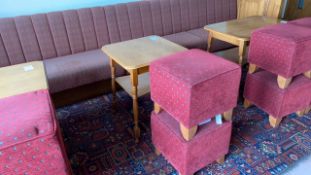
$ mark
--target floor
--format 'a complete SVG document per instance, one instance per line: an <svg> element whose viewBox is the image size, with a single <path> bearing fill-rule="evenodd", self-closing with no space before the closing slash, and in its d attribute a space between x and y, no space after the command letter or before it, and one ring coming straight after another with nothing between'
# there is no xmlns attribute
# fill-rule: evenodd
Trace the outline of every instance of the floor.
<svg viewBox="0 0 311 175"><path fill-rule="evenodd" d="M135 144L132 131L132 100L126 93L122 91L118 93L118 101L115 107L112 106L111 99L111 94L106 95L57 109L58 116L63 133L68 155L72 163L72 167L76 175L91 175L95 174L114 175L134 175L138 174L147 175L177 175L176 170L167 162L163 156L158 156L154 153L154 149L152 144L150 130L150 114L153 105L148 95L139 99L140 113L140 125L142 129L142 135L140 144ZM294 114L284 119L279 127L274 129L270 127L268 120L268 115L261 110L255 107L244 109L241 104L234 111L234 123L233 131L229 153L224 164L213 163L200 170L196 175L258 175L262 174L269 175L278 175L282 174L293 175L307 175L310 171L310 167L311 158L306 156L311 155L311 113L303 117L298 117Z"/></svg>
<svg viewBox="0 0 311 175"><path fill-rule="evenodd" d="M286 175L310 175L311 173L311 155L309 156L303 160L299 162L294 166L288 170L288 171L283 174Z"/></svg>

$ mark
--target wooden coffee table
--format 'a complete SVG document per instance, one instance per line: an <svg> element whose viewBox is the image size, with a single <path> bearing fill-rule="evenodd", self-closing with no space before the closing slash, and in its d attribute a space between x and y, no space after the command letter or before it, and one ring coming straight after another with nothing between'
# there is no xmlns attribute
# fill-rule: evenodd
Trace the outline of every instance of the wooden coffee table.
<svg viewBox="0 0 311 175"><path fill-rule="evenodd" d="M48 89L48 84L46 78L44 67L43 63L40 61L34 61L36 62L31 62L15 65L0 68L0 98L3 98L20 94L43 89Z"/></svg>
<svg viewBox="0 0 311 175"><path fill-rule="evenodd" d="M249 17L241 19L227 21L208 25L203 28L208 31L208 51L211 51L211 45L213 40L216 39L224 41L234 45L238 46L238 50L239 58L238 62L241 66L242 65L247 45L249 44L251 33L254 30L268 25L277 24L281 22L281 20L279 19L272 18L260 16L252 16L254 17Z"/></svg>
<svg viewBox="0 0 311 175"><path fill-rule="evenodd" d="M132 96L133 102L134 128L134 133L136 142L140 141L139 140L140 134L140 130L138 122L138 97L142 96L150 92L149 83L149 65L151 62L161 57L176 53L187 49L172 42L158 36L150 36L141 38L117 43L106 45L102 47L102 51L109 56L110 60L112 83L113 100L115 100L116 86L116 82L129 94ZM126 70L129 74L128 76L118 77L115 76L116 68L117 64Z"/></svg>

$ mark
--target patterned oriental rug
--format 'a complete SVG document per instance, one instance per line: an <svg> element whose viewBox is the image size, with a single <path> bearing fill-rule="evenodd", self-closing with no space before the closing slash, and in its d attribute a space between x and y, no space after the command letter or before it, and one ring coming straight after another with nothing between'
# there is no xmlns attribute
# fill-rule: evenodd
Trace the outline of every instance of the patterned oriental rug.
<svg viewBox="0 0 311 175"><path fill-rule="evenodd" d="M149 175L177 175L176 170L166 161L164 157L156 155L151 141L150 124L150 113L153 107L149 95L139 98L141 137L140 143L136 144L133 139L132 126L133 121L132 116L132 100L124 91L117 93L118 99L113 111L111 100L111 94L107 95L69 106L58 109L57 113L63 133L66 147L72 166L73 170L76 175L130 175L134 174ZM248 174L255 175L260 174L271 175L282 174L300 160L306 156L311 155L311 113L302 117L298 117L294 114L284 119L278 128L272 129L269 125L268 118L268 114L255 107L245 110L241 104L234 111L233 133L231 138L230 153L227 155L225 163L221 165L216 163L210 164L195 174L200 175L229 175Z"/></svg>

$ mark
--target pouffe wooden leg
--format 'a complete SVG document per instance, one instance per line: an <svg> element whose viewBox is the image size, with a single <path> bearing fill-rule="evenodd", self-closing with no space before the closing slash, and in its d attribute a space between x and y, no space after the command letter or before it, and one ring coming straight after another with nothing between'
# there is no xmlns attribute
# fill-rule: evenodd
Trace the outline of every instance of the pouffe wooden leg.
<svg viewBox="0 0 311 175"><path fill-rule="evenodd" d="M270 125L274 128L278 127L282 119L283 118L277 118L273 117L275 116L269 115L269 119Z"/></svg>
<svg viewBox="0 0 311 175"><path fill-rule="evenodd" d="M243 103L244 107L245 108L249 108L252 104L248 99L244 99L244 105Z"/></svg>
<svg viewBox="0 0 311 175"><path fill-rule="evenodd" d="M288 87L292 80L292 78L286 78L282 76L278 75L277 80L279 88L284 89Z"/></svg>
<svg viewBox="0 0 311 175"><path fill-rule="evenodd" d="M311 79L311 70L304 73L305 78L306 77L310 79Z"/></svg>
<svg viewBox="0 0 311 175"><path fill-rule="evenodd" d="M225 162L225 156L223 156L219 158L216 160L217 163L222 164Z"/></svg>
<svg viewBox="0 0 311 175"><path fill-rule="evenodd" d="M232 121L232 119L233 109L230 110L223 113L223 116L226 121Z"/></svg>
<svg viewBox="0 0 311 175"><path fill-rule="evenodd" d="M305 109L301 110L300 110L295 113L300 117L302 117L305 113Z"/></svg>
<svg viewBox="0 0 311 175"><path fill-rule="evenodd" d="M159 104L155 103L154 104L154 111L157 115L160 111L161 113L161 106Z"/></svg>
<svg viewBox="0 0 311 175"><path fill-rule="evenodd" d="M155 154L159 156L160 154L161 156L161 153L156 147L155 150Z"/></svg>
<svg viewBox="0 0 311 175"><path fill-rule="evenodd" d="M179 123L180 127L180 130L184 139L187 141L191 140L195 135L197 131L198 127L199 126L195 126L191 128L189 128L185 127L182 123Z"/></svg>
<svg viewBox="0 0 311 175"><path fill-rule="evenodd" d="M304 114L308 114L311 110L311 106L307 108L306 109L305 111Z"/></svg>
<svg viewBox="0 0 311 175"><path fill-rule="evenodd" d="M248 74L249 72L251 74L256 72L258 68L257 67L255 64L249 64Z"/></svg>

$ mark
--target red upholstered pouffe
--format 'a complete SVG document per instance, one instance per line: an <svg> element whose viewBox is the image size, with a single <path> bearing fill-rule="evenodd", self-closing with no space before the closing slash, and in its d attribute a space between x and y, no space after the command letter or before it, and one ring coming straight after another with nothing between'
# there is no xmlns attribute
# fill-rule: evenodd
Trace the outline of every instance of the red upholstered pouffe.
<svg viewBox="0 0 311 175"><path fill-rule="evenodd" d="M190 128L209 118L217 115L236 107L241 74L241 68L236 64L214 55L201 50L193 49L159 59L151 63L150 70L151 96L152 100L163 108L167 112L174 117L177 121L182 123L185 127Z"/></svg>
<svg viewBox="0 0 311 175"><path fill-rule="evenodd" d="M48 90L41 90L39 91L33 92L2 99L0 101L0 174L43 174L60 175L71 174L70 166L65 153L62 140L56 120L53 107L50 98Z"/></svg>
<svg viewBox="0 0 311 175"><path fill-rule="evenodd" d="M268 71L281 76L285 78L290 78L296 75L307 72L311 70L311 29L302 26L289 24L280 24L263 28L256 31L252 33L248 59L248 62Z"/></svg>
<svg viewBox="0 0 311 175"><path fill-rule="evenodd" d="M224 155L228 153L231 134L232 123L229 120L221 125L217 125L214 120L202 126L200 126L197 135L190 141L185 141L182 136L180 132L178 126L178 122L174 118L164 111L163 111L158 114L152 113L151 120L152 135L152 139L153 143L156 148L177 170L177 171L183 175L188 175L192 174L201 169L210 163L220 158L224 157Z"/></svg>
<svg viewBox="0 0 311 175"><path fill-rule="evenodd" d="M304 17L306 18L296 19L298 20L289 21L288 23L295 25L298 25L306 27L311 28L311 17Z"/></svg>
<svg viewBox="0 0 311 175"><path fill-rule="evenodd" d="M304 110L310 106L311 100L311 95L310 91L311 87L311 81L307 78L302 75L297 76L293 79L292 83L288 88L284 89L280 89L277 84L276 75L266 71L261 70L261 71L252 74L248 74L245 85L244 93L244 97L249 101L265 111L270 115L270 124L275 127L278 123L274 126L271 122L271 117L279 120L278 122L285 116L298 111Z"/></svg>

